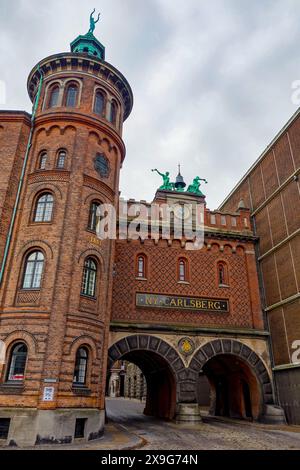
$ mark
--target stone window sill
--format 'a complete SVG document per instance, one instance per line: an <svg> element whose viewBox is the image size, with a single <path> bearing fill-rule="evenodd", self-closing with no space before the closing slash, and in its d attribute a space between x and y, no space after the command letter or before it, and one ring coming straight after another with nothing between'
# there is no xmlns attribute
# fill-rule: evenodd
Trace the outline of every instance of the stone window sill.
<svg viewBox="0 0 300 470"><path fill-rule="evenodd" d="M92 301L96 301L98 299L95 297L83 294L80 294L81 299L84 299Z"/></svg>
<svg viewBox="0 0 300 470"><path fill-rule="evenodd" d="M39 288L26 288L20 287L18 290L18 292L39 292L42 290Z"/></svg>
<svg viewBox="0 0 300 470"><path fill-rule="evenodd" d="M135 279L139 281L146 281L149 279L142 277L136 277Z"/></svg>
<svg viewBox="0 0 300 470"><path fill-rule="evenodd" d="M230 286L226 284L219 284L219 288L230 288Z"/></svg>
<svg viewBox="0 0 300 470"><path fill-rule="evenodd" d="M186 285L190 285L190 282L188 281L179 281L176 283Z"/></svg>
<svg viewBox="0 0 300 470"><path fill-rule="evenodd" d="M20 383L16 383L13 381L9 382L6 382L0 385L0 392L1 394L14 395L21 395L24 391L24 382L22 381L18 382Z"/></svg>
<svg viewBox="0 0 300 470"><path fill-rule="evenodd" d="M37 221L31 220L33 221L30 221L29 225L32 226L43 225L41 226L46 225L53 225L53 220L49 221Z"/></svg>
<svg viewBox="0 0 300 470"><path fill-rule="evenodd" d="M87 387L83 385L77 384L73 384L72 389L73 393L79 396L87 396L91 394L91 390Z"/></svg>

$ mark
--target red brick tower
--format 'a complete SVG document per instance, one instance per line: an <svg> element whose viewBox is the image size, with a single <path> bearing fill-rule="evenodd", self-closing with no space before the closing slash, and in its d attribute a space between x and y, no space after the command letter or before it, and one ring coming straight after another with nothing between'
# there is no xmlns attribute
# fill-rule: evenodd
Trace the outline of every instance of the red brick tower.
<svg viewBox="0 0 300 470"><path fill-rule="evenodd" d="M86 35L78 37L71 45L71 53L56 54L40 61L31 71L28 81L28 93L35 104L31 124L31 132L28 140L30 124L28 116L15 113L1 113L1 152L6 153L5 141L15 151L8 163L7 175L1 184L6 192L5 210L7 215L1 226L1 259L0 338L6 345L6 359L1 371L0 396L0 418L3 427L7 426L7 442L13 441L20 445L30 445L42 442L71 442L74 437L96 438L102 433L104 422L104 395L111 302L114 241L106 240L101 243L95 234L97 204L104 203L117 204L120 168L125 155L125 148L122 138L122 124L132 110L133 96L129 85L121 73L105 61L105 49L93 35L94 23L91 16L91 29ZM13 126L15 134L10 133Z"/></svg>

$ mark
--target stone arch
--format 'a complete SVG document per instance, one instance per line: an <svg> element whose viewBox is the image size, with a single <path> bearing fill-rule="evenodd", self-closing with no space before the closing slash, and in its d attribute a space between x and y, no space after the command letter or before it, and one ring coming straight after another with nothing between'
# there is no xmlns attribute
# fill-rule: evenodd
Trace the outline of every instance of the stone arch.
<svg viewBox="0 0 300 470"><path fill-rule="evenodd" d="M71 356L75 356L76 352L79 347L87 345L89 348L91 355L93 361L100 359L100 351L94 338L90 335L81 335L73 340L73 341L66 349L66 355Z"/></svg>
<svg viewBox="0 0 300 470"><path fill-rule="evenodd" d="M34 200L40 193L49 191L54 193L58 199L62 200L63 198L63 194L60 187L55 184L47 181L48 182L42 183L38 183L38 185L31 188L28 198L30 207L32 205Z"/></svg>
<svg viewBox="0 0 300 470"><path fill-rule="evenodd" d="M66 126L62 128L61 134L64 135L68 132L70 131L74 134L76 134L77 130L75 126L70 125L66 125Z"/></svg>
<svg viewBox="0 0 300 470"><path fill-rule="evenodd" d="M108 203L110 202L107 197L105 194L105 196L101 193L92 192L86 196L83 202L84 205L90 205L92 201L97 200L102 203Z"/></svg>
<svg viewBox="0 0 300 470"><path fill-rule="evenodd" d="M48 137L56 131L58 131L57 134L62 135L62 132L63 128L56 124L55 124L51 126L46 130L46 133L47 137Z"/></svg>
<svg viewBox="0 0 300 470"><path fill-rule="evenodd" d="M144 334L142 335L133 335L122 338L111 346L108 351L108 369L109 371L115 362L122 359L126 354L135 352L136 351L143 351L156 354L165 360L175 379L176 385L176 402L179 403L195 402L194 392L191 394L189 390L189 384L187 378L192 375L195 383L196 379L196 372L190 373L186 368L180 356L173 346L172 346L161 338L151 335Z"/></svg>
<svg viewBox="0 0 300 470"><path fill-rule="evenodd" d="M236 247L236 253L241 256L244 256L245 254L245 247L241 245L237 244Z"/></svg>
<svg viewBox="0 0 300 470"><path fill-rule="evenodd" d="M9 350L13 344L17 343L18 342L25 342L28 348L29 352L29 354L33 356L34 357L39 352L38 350L38 346L37 339L32 334L25 330L14 330L6 336L3 340L6 346L7 350Z"/></svg>
<svg viewBox="0 0 300 470"><path fill-rule="evenodd" d="M223 252L226 256L226 254L231 254L233 249L233 246L231 244L227 243L226 242L223 246Z"/></svg>
<svg viewBox="0 0 300 470"><path fill-rule="evenodd" d="M91 248L88 248L82 252L81 252L77 258L77 263L83 265L85 259L90 256L95 258L98 264L100 271L101 275L105 274L106 268L106 263L100 250L95 247Z"/></svg>
<svg viewBox="0 0 300 470"><path fill-rule="evenodd" d="M205 344L196 351L189 365L189 369L197 374L213 358L223 355L236 357L246 364L257 380L260 387L262 403L261 404L261 415L264 411L263 406L274 403L273 390L270 376L265 365L260 357L247 345L236 340L228 339L216 339Z"/></svg>
<svg viewBox="0 0 300 470"><path fill-rule="evenodd" d="M24 257L29 250L36 248L36 249L40 249L44 252L46 260L47 259L53 259L54 255L53 250L51 244L50 244L44 240L37 239L35 240L31 240L24 244L17 254L17 258L24 258Z"/></svg>
<svg viewBox="0 0 300 470"><path fill-rule="evenodd" d="M88 139L90 141L94 138L97 144L100 145L101 145L101 137L99 133L94 130L90 131L89 130Z"/></svg>

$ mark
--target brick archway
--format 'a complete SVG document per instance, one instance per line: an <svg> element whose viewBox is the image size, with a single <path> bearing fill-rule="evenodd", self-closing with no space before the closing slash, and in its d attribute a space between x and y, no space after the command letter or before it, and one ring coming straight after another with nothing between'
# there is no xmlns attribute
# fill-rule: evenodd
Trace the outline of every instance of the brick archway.
<svg viewBox="0 0 300 470"><path fill-rule="evenodd" d="M197 350L189 366L189 369L197 373L202 370L215 358L215 359L227 357L236 357L239 361L243 362L256 379L261 395L261 414L265 413L264 412L263 406L269 404L274 404L273 390L269 374L264 364L257 354L248 346L238 341L229 339L219 339L207 343Z"/></svg>
<svg viewBox="0 0 300 470"><path fill-rule="evenodd" d="M132 335L123 338L112 345L108 351L108 370L110 370L115 362L119 360L129 360L135 363L142 369L144 360L146 368L152 367L153 372L161 366L165 366L170 372L173 377L173 398L172 411L169 417L174 417L175 413L175 407L176 403L182 403L192 400L186 400L186 396L184 392L184 383L186 376L186 368L181 358L176 350L172 346L162 339L158 337L150 335ZM137 352L142 352L138 361L137 359Z"/></svg>

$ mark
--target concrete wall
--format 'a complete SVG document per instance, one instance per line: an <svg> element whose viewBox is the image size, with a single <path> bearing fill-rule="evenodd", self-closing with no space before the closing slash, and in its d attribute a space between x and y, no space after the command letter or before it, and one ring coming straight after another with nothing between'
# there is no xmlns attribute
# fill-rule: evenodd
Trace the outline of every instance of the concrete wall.
<svg viewBox="0 0 300 470"><path fill-rule="evenodd" d="M0 409L0 418L11 418L8 439L0 441L2 446L6 445L23 447L41 444L69 444L74 442L75 424L77 418L85 418L86 422L84 436L83 440L93 440L101 437L104 429L105 415L104 410L82 409L40 410L23 408L19 410L15 409Z"/></svg>

